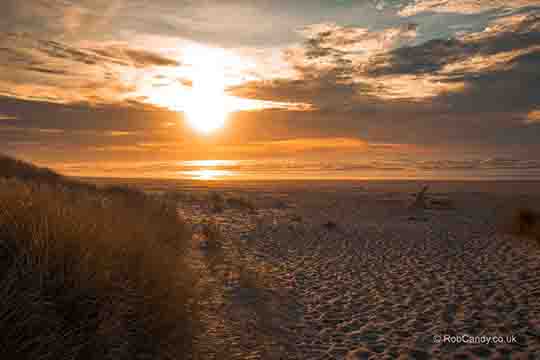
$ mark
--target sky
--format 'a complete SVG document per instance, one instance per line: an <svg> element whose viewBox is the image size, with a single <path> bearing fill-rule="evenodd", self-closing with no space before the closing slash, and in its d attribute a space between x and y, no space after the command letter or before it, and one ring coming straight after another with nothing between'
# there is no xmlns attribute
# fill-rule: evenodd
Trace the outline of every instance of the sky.
<svg viewBox="0 0 540 360"><path fill-rule="evenodd" d="M0 20L0 151L75 175L139 176L183 176L205 164L211 168L202 177L238 170L253 174L259 170L252 164L269 164L268 178L310 167L360 173L372 169L383 175L394 170L411 175L423 169L444 177L448 170L510 172L519 176L524 169L540 170L540 0L273 0L4 0Z"/></svg>

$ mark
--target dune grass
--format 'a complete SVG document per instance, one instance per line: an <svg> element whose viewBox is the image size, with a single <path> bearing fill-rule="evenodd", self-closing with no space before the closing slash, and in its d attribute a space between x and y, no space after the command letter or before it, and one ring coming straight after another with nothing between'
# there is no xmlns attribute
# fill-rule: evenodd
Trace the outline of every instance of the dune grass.
<svg viewBox="0 0 540 360"><path fill-rule="evenodd" d="M59 174L49 169L36 166L32 164L8 157L4 155L0 154L0 176L6 178L16 178L22 180L38 180L41 182L53 183L57 184L66 181L67 179Z"/></svg>
<svg viewBox="0 0 540 360"><path fill-rule="evenodd" d="M196 280L189 268L187 259L190 234L171 204L151 198L137 191L121 189L98 189L76 183L47 170L38 170L30 165L1 158L0 174L0 205L0 353L19 359L186 359L193 351L192 340L198 330Z"/></svg>
<svg viewBox="0 0 540 360"><path fill-rule="evenodd" d="M520 208L515 212L512 224L512 228L513 232L519 235L531 238L536 240L540 245L540 212L534 210L529 208Z"/></svg>

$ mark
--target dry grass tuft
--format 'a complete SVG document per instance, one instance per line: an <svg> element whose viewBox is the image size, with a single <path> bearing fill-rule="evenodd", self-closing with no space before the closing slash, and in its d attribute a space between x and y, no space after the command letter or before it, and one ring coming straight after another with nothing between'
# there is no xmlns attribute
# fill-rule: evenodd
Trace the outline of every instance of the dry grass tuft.
<svg viewBox="0 0 540 360"><path fill-rule="evenodd" d="M212 212L216 213L220 213L224 211L225 209L226 201L225 203L225 198L220 193L216 192L212 192L209 196L209 204L212 210Z"/></svg>
<svg viewBox="0 0 540 360"><path fill-rule="evenodd" d="M253 212L257 209L255 205L251 200L246 197L240 196L231 196L226 199L228 207L244 210L247 210L251 212Z"/></svg>
<svg viewBox="0 0 540 360"><path fill-rule="evenodd" d="M49 169L40 167L18 160L5 156L0 154L0 176L7 178L15 178L23 180L38 180L42 182L52 183L56 184L64 181L65 178Z"/></svg>
<svg viewBox="0 0 540 360"><path fill-rule="evenodd" d="M23 166L23 180L15 179L17 170L7 179L0 179L0 334L0 351L11 358L24 359L134 359L142 358L173 359L187 358L193 351L192 340L199 324L196 310L197 296L194 278L187 263L187 247L191 237L182 221L178 218L175 207L163 201L158 201L136 191L114 188L98 190L90 186L71 185L65 178L52 175L48 171L32 175L29 166Z"/></svg>
<svg viewBox="0 0 540 360"><path fill-rule="evenodd" d="M516 211L513 219L512 226L512 231L517 234L523 236L529 237L537 240L540 245L540 212L538 212L529 208L521 208Z"/></svg>
<svg viewBox="0 0 540 360"><path fill-rule="evenodd" d="M206 242L206 246L208 250L214 250L222 248L222 235L218 225L213 222L207 222L202 224L202 233L205 238Z"/></svg>

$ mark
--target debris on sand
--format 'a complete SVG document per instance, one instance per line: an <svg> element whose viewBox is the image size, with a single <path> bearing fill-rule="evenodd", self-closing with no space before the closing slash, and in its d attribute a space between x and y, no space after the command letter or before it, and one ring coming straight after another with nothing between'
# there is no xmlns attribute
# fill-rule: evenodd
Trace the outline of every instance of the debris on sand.
<svg viewBox="0 0 540 360"><path fill-rule="evenodd" d="M424 215L420 214L418 215L413 215L408 217L408 220L411 221L422 222L426 222L428 221L428 217Z"/></svg>
<svg viewBox="0 0 540 360"><path fill-rule="evenodd" d="M274 202L272 207L278 209L285 209L289 208L289 205L285 201L280 199L276 199Z"/></svg>
<svg viewBox="0 0 540 360"><path fill-rule="evenodd" d="M408 221L419 221L424 222L428 220L424 210L428 209L427 198L426 192L430 188L426 184L421 191L414 195L416 200L410 205L409 209L413 211L412 215L408 217Z"/></svg>
<svg viewBox="0 0 540 360"><path fill-rule="evenodd" d="M426 194L428 189L430 188L427 185L422 188L422 190L415 195L415 200L411 206L412 209L425 209L428 207L427 204L427 198Z"/></svg>
<svg viewBox="0 0 540 360"><path fill-rule="evenodd" d="M324 222L323 227L329 231L337 229L337 225L336 223L332 221L329 221L325 223Z"/></svg>
<svg viewBox="0 0 540 360"><path fill-rule="evenodd" d="M433 199L430 201L430 205L433 209L438 210L455 210L456 208L454 203L451 199L445 198L440 198L438 199Z"/></svg>
<svg viewBox="0 0 540 360"><path fill-rule="evenodd" d="M522 208L517 210L516 214L514 216L512 227L512 232L518 235L530 238L536 239L540 245L540 213L534 210L527 208Z"/></svg>

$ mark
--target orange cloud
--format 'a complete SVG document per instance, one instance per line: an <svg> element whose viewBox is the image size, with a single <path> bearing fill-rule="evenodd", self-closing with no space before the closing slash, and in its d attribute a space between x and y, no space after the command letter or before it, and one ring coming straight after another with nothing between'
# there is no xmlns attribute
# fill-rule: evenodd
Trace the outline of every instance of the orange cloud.
<svg viewBox="0 0 540 360"><path fill-rule="evenodd" d="M539 5L537 0L514 0L510 1L506 0L454 0L450 1L446 0L418 0L399 11L400 16L412 16L422 12L439 12L469 14L474 14L490 10L501 8L508 8L512 9L535 5Z"/></svg>
<svg viewBox="0 0 540 360"><path fill-rule="evenodd" d="M540 123L540 109L538 110L534 110L529 112L527 116L526 122L529 123Z"/></svg>
<svg viewBox="0 0 540 360"><path fill-rule="evenodd" d="M107 136L114 137L118 137L135 135L137 134L136 132L128 131L121 131L115 130L117 131L108 131L105 133Z"/></svg>
<svg viewBox="0 0 540 360"><path fill-rule="evenodd" d="M524 55L540 51L540 46L531 46L533 47L522 49L518 49L487 55L481 54L477 54L471 57L452 63L447 64L441 69L440 74L449 75L461 72L466 73L470 73L488 71L498 71L510 69L516 63L512 63L512 61Z"/></svg>
<svg viewBox="0 0 540 360"><path fill-rule="evenodd" d="M368 143L359 139L349 138L343 138L302 138L283 140L276 140L257 142L253 142L245 144L240 144L220 145L216 146L216 153L225 153L244 154L244 156L253 156L257 157L266 156L279 156L302 153L333 152L337 152L341 154L347 152L358 152L367 151L369 147Z"/></svg>

